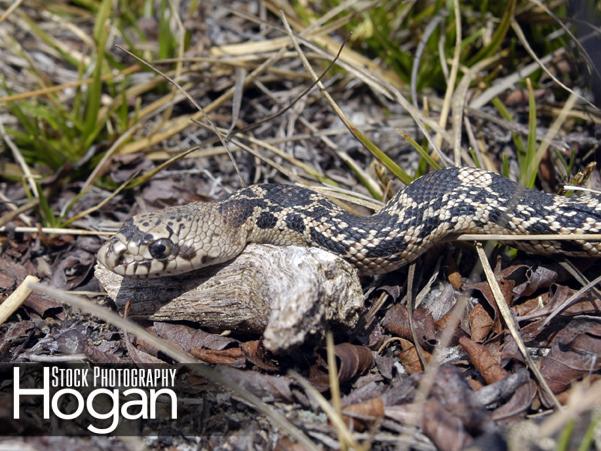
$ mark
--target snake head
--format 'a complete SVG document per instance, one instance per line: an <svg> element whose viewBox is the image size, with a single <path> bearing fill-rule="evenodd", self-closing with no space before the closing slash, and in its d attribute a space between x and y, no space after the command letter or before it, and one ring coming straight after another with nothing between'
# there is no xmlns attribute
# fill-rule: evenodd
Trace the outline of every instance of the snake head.
<svg viewBox="0 0 601 451"><path fill-rule="evenodd" d="M246 236L238 229L234 228L220 212L217 203L194 203L178 207L171 207L160 211L140 214L126 221L118 232L102 246L97 255L97 260L110 270L123 276L142 277L157 277L180 274L227 261L237 256L243 249L246 243Z"/></svg>

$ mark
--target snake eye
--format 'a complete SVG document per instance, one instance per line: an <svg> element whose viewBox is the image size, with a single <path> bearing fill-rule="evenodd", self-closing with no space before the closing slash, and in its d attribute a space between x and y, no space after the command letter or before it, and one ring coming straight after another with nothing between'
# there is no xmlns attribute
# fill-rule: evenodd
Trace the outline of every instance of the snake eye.
<svg viewBox="0 0 601 451"><path fill-rule="evenodd" d="M164 239L159 239L151 243L149 247L149 251L152 257L160 260L168 257L171 253L173 249L173 243L168 239L162 238Z"/></svg>

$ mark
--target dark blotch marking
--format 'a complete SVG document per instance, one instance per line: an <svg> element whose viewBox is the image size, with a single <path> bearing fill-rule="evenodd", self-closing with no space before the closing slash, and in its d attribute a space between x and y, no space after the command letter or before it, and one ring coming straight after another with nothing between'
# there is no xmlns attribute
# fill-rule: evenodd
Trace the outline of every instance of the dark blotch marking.
<svg viewBox="0 0 601 451"><path fill-rule="evenodd" d="M566 252L575 252L577 253L582 252L586 252L580 243L576 241L568 240L562 240L560 241L559 241L561 249Z"/></svg>
<svg viewBox="0 0 601 451"><path fill-rule="evenodd" d="M121 234L125 237L127 241L132 241L139 244L143 242L145 238L146 234L143 232L134 224L133 219L128 219L130 220L125 221L122 226L119 232Z"/></svg>
<svg viewBox="0 0 601 451"><path fill-rule="evenodd" d="M283 208L290 207L301 207L309 205L313 202L311 196L315 194L313 191L294 186L274 184L264 184L260 186L266 191L266 197L273 203Z"/></svg>
<svg viewBox="0 0 601 451"><path fill-rule="evenodd" d="M320 220L328 217L332 215L331 209L322 205L319 205L314 207L306 212L307 216L308 216L316 220Z"/></svg>
<svg viewBox="0 0 601 451"><path fill-rule="evenodd" d="M459 179L459 168L448 168L443 170L430 173L423 176L405 188L402 192L419 204L440 198L447 193L454 191L463 184Z"/></svg>
<svg viewBox="0 0 601 451"><path fill-rule="evenodd" d="M544 222L535 222L527 227L527 231L530 233L535 234L543 234L552 233L552 231L548 224Z"/></svg>
<svg viewBox="0 0 601 451"><path fill-rule="evenodd" d="M290 213L285 217L285 222L288 228L294 231L302 234L305 230L305 225L302 217L294 213Z"/></svg>
<svg viewBox="0 0 601 451"><path fill-rule="evenodd" d="M331 208L333 204L328 200L324 198L320 198L317 203L321 206L328 208Z"/></svg>
<svg viewBox="0 0 601 451"><path fill-rule="evenodd" d="M507 219L505 214L501 211L495 208L496 209L492 209L489 213L489 221L496 224L500 225L501 222L506 224Z"/></svg>
<svg viewBox="0 0 601 451"><path fill-rule="evenodd" d="M392 258L393 255L401 252L405 250L407 244L403 236L397 236L389 240L385 240L373 247L367 247L364 251L364 255L368 258L375 258L388 257Z"/></svg>
<svg viewBox="0 0 601 451"><path fill-rule="evenodd" d="M201 264L206 265L210 265L211 263L214 259L210 257L207 255L203 255L200 260Z"/></svg>
<svg viewBox="0 0 601 451"><path fill-rule="evenodd" d="M312 241L314 242L324 249L328 250L336 254L341 255L345 255L349 249L346 245L341 242L336 241L324 235L314 228L310 228L310 233Z"/></svg>
<svg viewBox="0 0 601 451"><path fill-rule="evenodd" d="M506 197L510 199L520 193L528 190L517 183L502 176L498 175L492 174L491 182L489 188L494 192L500 196Z"/></svg>
<svg viewBox="0 0 601 451"><path fill-rule="evenodd" d="M466 204L458 204L451 207L450 211L451 215L451 219L459 216L474 216L476 213L476 209L477 208L472 205Z"/></svg>
<svg viewBox="0 0 601 451"><path fill-rule="evenodd" d="M238 199L234 198L223 202L219 207L220 212L226 220L229 223L234 227L238 227L245 223L253 213L255 206L254 202L243 199Z"/></svg>
<svg viewBox="0 0 601 451"><path fill-rule="evenodd" d="M277 219L272 213L268 212L262 212L257 219L256 225L260 228L263 229L267 229L274 228L277 222Z"/></svg>

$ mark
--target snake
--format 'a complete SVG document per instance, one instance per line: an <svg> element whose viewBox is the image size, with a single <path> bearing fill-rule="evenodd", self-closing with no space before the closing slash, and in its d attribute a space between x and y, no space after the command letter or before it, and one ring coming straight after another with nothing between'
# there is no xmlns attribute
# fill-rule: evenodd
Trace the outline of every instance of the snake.
<svg viewBox="0 0 601 451"><path fill-rule="evenodd" d="M395 194L380 210L370 216L358 216L347 211L317 192L294 185L265 183L248 186L217 202L196 202L139 214L125 221L119 230L98 250L97 259L108 269L123 276L142 277L159 277L176 275L232 260L243 251L247 243L266 243L279 246L291 245L317 247L338 255L353 265L362 276L387 273L410 263L436 244L452 241L462 234L487 234L522 235L519 240L509 241L512 246L524 251L539 254L558 254L581 257L601 257L601 241L583 240L524 239L523 235L560 234L601 234L601 199L592 195L564 196L526 188L511 180L493 172L471 167L450 167L428 173L418 178Z"/></svg>

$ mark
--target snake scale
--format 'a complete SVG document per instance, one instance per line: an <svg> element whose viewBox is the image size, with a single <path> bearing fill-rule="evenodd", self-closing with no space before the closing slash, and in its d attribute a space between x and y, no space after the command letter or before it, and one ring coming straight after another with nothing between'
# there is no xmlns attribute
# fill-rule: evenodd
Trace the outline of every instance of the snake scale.
<svg viewBox="0 0 601 451"><path fill-rule="evenodd" d="M227 261L237 256L249 242L320 247L346 259L364 275L389 272L411 262L433 245L465 233L524 234L548 234L601 233L601 199L588 196L565 197L524 188L508 179L491 172L473 168L448 168L424 175L400 191L376 214L364 217L355 216L343 210L320 194L300 187L274 184L258 184L239 190L221 202L199 202L138 215L126 221L120 230L98 251L98 260L112 271L122 275L141 277L157 277L178 274ZM540 254L559 253L574 256L601 257L601 241L553 240L511 242L520 249Z"/></svg>

